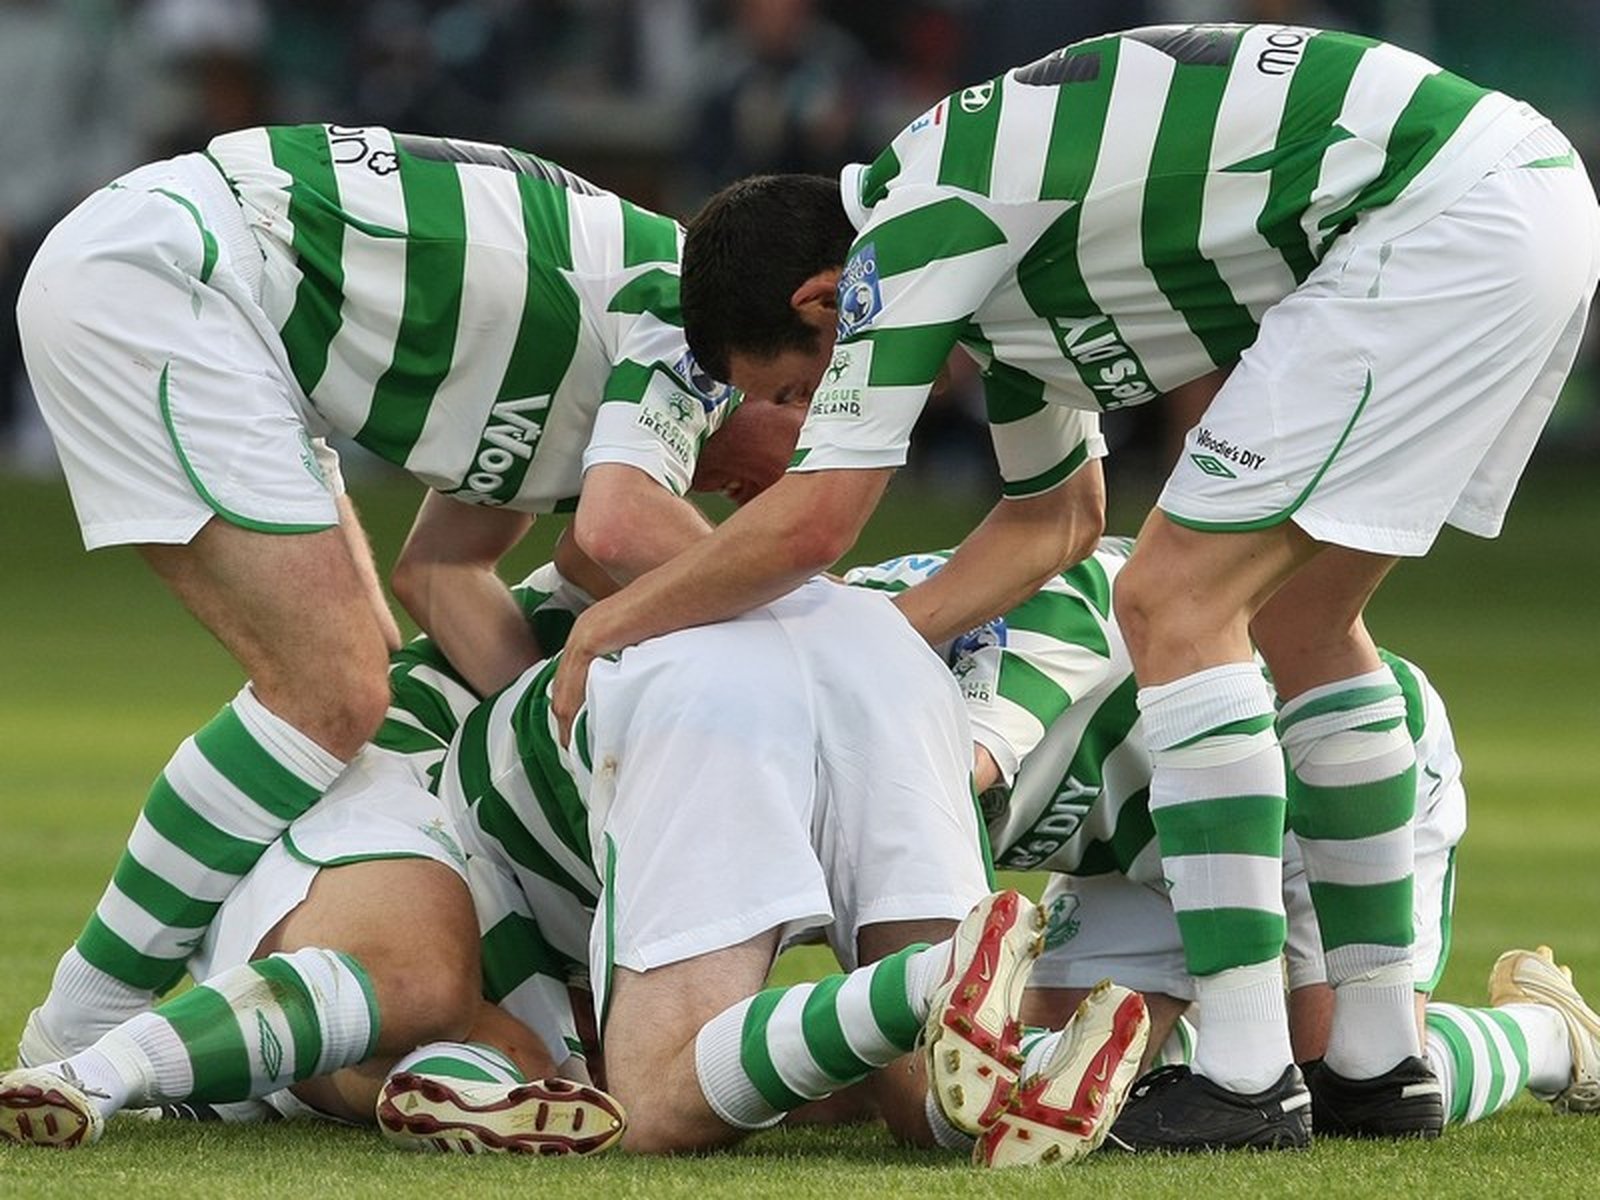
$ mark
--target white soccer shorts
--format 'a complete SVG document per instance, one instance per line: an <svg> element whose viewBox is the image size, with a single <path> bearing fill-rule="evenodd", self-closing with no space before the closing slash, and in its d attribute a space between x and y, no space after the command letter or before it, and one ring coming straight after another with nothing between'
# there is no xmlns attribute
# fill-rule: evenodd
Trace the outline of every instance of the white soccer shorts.
<svg viewBox="0 0 1600 1200"><path fill-rule="evenodd" d="M189 961L190 974L199 981L253 959L263 938L306 898L319 870L353 863L390 859L427 859L447 866L466 880L466 864L443 804L428 789L410 757L368 746L355 757L320 801L290 825L224 901L205 937ZM394 897L396 923L402 937L405 919L404 897Z"/></svg>
<svg viewBox="0 0 1600 1200"><path fill-rule="evenodd" d="M259 304L261 254L222 175L203 155L192 154L140 168L87 198L55 228L42 245L22 287L17 314L26 364L42 414L53 435L87 548L130 543L187 543L213 515L248 529L292 533L337 525L336 497L342 490L335 454L315 436L278 335Z"/></svg>
<svg viewBox="0 0 1600 1200"><path fill-rule="evenodd" d="M965 710L950 674L884 596L817 579L762 610L643 643L591 668L587 700L594 776L580 781L588 796L596 863L606 884L591 944L592 977L600 994L614 964L642 971L741 944L775 927L787 935L822 925L844 965L854 966L857 934L868 923L962 918L989 889L970 786L971 738Z"/></svg>
<svg viewBox="0 0 1600 1200"><path fill-rule="evenodd" d="M1264 314L1258 335L1186 441L1157 506L1178 523L1205 530L1238 531L1267 527L1289 519L1317 540L1382 555L1423 555L1446 523L1481 536L1497 536L1520 476L1577 352L1600 267L1600 211L1584 168L1561 133L1548 126L1530 136L1457 202L1414 227L1396 226L1406 217L1403 202L1370 214L1339 239L1302 286Z"/></svg>

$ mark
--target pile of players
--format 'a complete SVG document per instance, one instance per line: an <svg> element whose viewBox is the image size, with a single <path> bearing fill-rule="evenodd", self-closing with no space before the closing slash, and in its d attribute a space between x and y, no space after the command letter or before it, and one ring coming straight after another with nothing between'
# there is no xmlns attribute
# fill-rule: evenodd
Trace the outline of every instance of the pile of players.
<svg viewBox="0 0 1600 1200"><path fill-rule="evenodd" d="M1418 666L1375 646L1360 613L1397 558L1424 554L1444 523L1492 537L1575 353L1600 268L1600 214L1568 141L1535 111L1381 42L1290 26L1171 26L1082 41L943 100L842 181L776 175L732 184L684 230L528 153L337 124L248 130L121 178L69 214L38 253L18 308L28 363L89 547L131 543L245 669L249 683L174 753L152 788L111 882L24 1029L16 1068L0 1077L0 1138L68 1148L94 1141L116 1111L240 1119L309 1115L368 1122L411 1149L564 1153L701 1150L782 1121L879 1117L895 1136L999 1166L1076 1160L1102 1144L1130 1151L1306 1147L1314 1136L1430 1137L1532 1091L1573 1112L1600 1111L1600 1020L1545 948L1502 955L1481 1010L1428 1002L1444 963L1465 794L1444 706ZM956 345L979 362L1005 495L955 551L917 553L831 580L899 464L919 410ZM1190 386L1215 392L1137 541L1105 539L1097 412ZM425 636L403 647L327 436L341 435L406 468L430 487L391 581ZM507 589L496 567L538 513L576 506L553 563ZM841 970L813 983L765 986L784 946L825 939ZM993 867L1048 873L1040 904L993 886ZM714 530L685 495L721 491L741 508Z"/></svg>

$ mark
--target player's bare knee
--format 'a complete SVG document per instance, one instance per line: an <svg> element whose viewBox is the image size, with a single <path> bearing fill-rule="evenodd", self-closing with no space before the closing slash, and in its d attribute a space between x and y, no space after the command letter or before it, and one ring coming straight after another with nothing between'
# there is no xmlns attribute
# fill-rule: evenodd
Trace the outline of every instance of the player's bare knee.
<svg viewBox="0 0 1600 1200"><path fill-rule="evenodd" d="M459 963L424 964L407 955L369 968L379 1008L379 1053L402 1053L414 1046L433 1041L459 1041L466 1037L477 1014L478 977L465 971Z"/></svg>
<svg viewBox="0 0 1600 1200"><path fill-rule="evenodd" d="M1159 649L1158 642L1172 636L1175 623L1183 618L1182 608L1172 603L1173 592L1148 570L1137 570L1138 562L1130 562L1118 577L1113 599L1113 605L1119 629L1136 663Z"/></svg>
<svg viewBox="0 0 1600 1200"><path fill-rule="evenodd" d="M347 759L375 735L386 714L391 696L386 670L386 657L381 664L370 664L364 669L351 668L340 672L338 681L329 685L336 690L324 694L327 701L321 709L320 728L312 734L333 752Z"/></svg>

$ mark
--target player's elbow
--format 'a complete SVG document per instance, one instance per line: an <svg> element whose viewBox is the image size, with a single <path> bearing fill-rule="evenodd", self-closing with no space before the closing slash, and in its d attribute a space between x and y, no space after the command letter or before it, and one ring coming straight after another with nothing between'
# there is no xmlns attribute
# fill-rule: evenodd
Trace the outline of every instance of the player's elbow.
<svg viewBox="0 0 1600 1200"><path fill-rule="evenodd" d="M827 570L852 548L857 531L853 528L819 520L792 525L779 543L787 557L787 568L797 576L808 576Z"/></svg>
<svg viewBox="0 0 1600 1200"><path fill-rule="evenodd" d="M649 522L630 519L625 515L610 513L604 515L580 510L572 525L572 536L578 550L606 574L620 583L631 579L653 568L664 558L658 541L651 536L652 527Z"/></svg>
<svg viewBox="0 0 1600 1200"><path fill-rule="evenodd" d="M1105 532L1105 512L1103 504L1081 503L1074 505L1066 516L1056 560L1046 571L1045 579L1082 561L1093 553Z"/></svg>
<svg viewBox="0 0 1600 1200"><path fill-rule="evenodd" d="M1092 554L1104 533L1105 521L1103 508L1087 502L1071 502L1050 513L1046 525L1034 527L1035 536L1014 539L1013 569L1018 577L1027 576L1035 589Z"/></svg>

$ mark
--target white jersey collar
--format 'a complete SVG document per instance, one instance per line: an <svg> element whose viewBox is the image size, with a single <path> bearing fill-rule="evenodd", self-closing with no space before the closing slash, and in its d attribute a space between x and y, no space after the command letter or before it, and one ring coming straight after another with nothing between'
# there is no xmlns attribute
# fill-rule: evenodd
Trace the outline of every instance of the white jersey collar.
<svg viewBox="0 0 1600 1200"><path fill-rule="evenodd" d="M861 201L861 180L867 169L867 164L852 163L844 166L841 171L840 180L842 203L848 217L858 232L867 222L869 213Z"/></svg>

